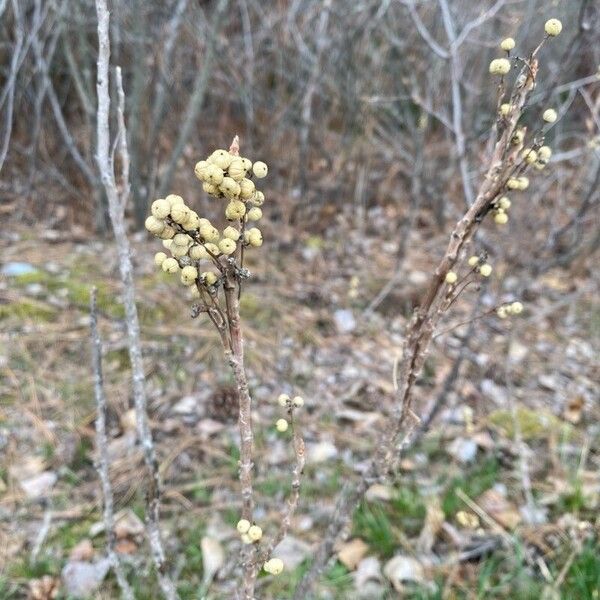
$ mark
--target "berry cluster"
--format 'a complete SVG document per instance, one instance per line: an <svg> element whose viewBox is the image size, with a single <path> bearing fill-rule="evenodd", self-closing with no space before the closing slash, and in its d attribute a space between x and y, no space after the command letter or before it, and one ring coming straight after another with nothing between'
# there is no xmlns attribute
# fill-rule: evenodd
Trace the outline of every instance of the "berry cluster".
<svg viewBox="0 0 600 600"><path fill-rule="evenodd" d="M203 183L203 188L209 195L229 200L225 210L225 218L232 223L220 230L206 218L201 218L179 195L171 194L165 198L155 200L151 206L151 215L145 220L145 226L148 231L163 240L163 245L170 254L159 252L154 257L155 264L167 273L180 274L181 284L191 288L193 297L199 297L202 286L209 289L219 284L219 273L201 269L202 260L222 271L227 257L237 258L242 247L260 247L263 242L262 232L256 227L247 228L247 223L257 221L262 217L261 206L265 199L264 193L256 189L253 178L264 178L268 171L267 165L259 160L253 164L249 159L237 156L225 150L216 150L204 161L197 162L194 173Z"/></svg>
<svg viewBox="0 0 600 600"><path fill-rule="evenodd" d="M300 396L296 396L292 398L286 394L279 394L277 401L280 407L287 409L290 415L294 408L300 408L304 406L304 399ZM287 431L289 424L287 420L283 418L281 418L276 421L276 429L281 433Z"/></svg>
<svg viewBox="0 0 600 600"><path fill-rule="evenodd" d="M508 317L508 316L521 314L524 308L522 302L516 301L511 303L500 306L496 311L499 318L503 319Z"/></svg>
<svg viewBox="0 0 600 600"><path fill-rule="evenodd" d="M512 133L510 142L520 153L521 161L517 164L516 171L513 176L509 177L506 183L506 189L513 191L525 191L529 186L529 178L522 174L529 166L539 170L543 170L551 158L552 152L550 147L541 144L542 142L536 140L531 147L524 147L524 143L526 131L525 127L517 126ZM504 225L509 222L508 211L512 201L507 196L503 196L492 203L491 210L495 224ZM490 62L489 70L491 74L503 76L509 73L511 66L510 58L496 58ZM562 30L562 23L557 19L550 19L545 24L546 37L556 37ZM504 123L509 123L508 119L514 115L514 108L511 103L506 102L499 104L499 114ZM506 38L500 43L500 47L509 57L516 44L514 38ZM542 120L548 124L554 123L558 117L556 110L548 108L542 113ZM518 58L514 60L524 60Z"/></svg>

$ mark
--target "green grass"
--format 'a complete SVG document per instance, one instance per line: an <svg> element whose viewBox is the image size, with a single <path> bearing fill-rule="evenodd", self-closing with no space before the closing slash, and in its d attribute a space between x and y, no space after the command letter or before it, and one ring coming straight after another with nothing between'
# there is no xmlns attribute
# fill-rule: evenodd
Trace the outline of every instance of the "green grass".
<svg viewBox="0 0 600 600"><path fill-rule="evenodd" d="M600 550L598 543L589 542L584 548L582 552L576 557L571 566L566 577L561 596L565 600L597 600L600 596Z"/></svg>
<svg viewBox="0 0 600 600"><path fill-rule="evenodd" d="M382 558L390 558L398 550L402 536L411 537L416 536L422 528L426 512L426 506L415 487L405 486L396 491L390 502L363 502L358 508L354 516L354 524L353 535L362 539L371 547L372 551Z"/></svg>
<svg viewBox="0 0 600 600"><path fill-rule="evenodd" d="M460 489L470 498L476 498L488 489L492 487L499 477L500 466L496 458L490 456L460 476L452 478L446 486L446 491L442 499L442 509L447 519L451 518L460 510L464 508L464 504L456 494L456 489Z"/></svg>

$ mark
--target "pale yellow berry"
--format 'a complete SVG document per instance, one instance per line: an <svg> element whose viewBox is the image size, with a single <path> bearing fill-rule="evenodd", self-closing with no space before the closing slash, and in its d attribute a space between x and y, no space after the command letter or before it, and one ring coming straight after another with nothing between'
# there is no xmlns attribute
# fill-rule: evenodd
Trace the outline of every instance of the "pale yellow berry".
<svg viewBox="0 0 600 600"><path fill-rule="evenodd" d="M295 396L292 401L294 405L294 406L299 408L303 406L304 406L304 401L303 397L299 396Z"/></svg>
<svg viewBox="0 0 600 600"><path fill-rule="evenodd" d="M494 75L505 75L510 72L511 65L510 61L505 58L500 58L492 60L489 66L489 72Z"/></svg>
<svg viewBox="0 0 600 600"><path fill-rule="evenodd" d="M228 238L224 238L218 242L218 246L219 250L225 255L230 255L234 253L237 247L236 242Z"/></svg>
<svg viewBox="0 0 600 600"><path fill-rule="evenodd" d="M266 572L273 575L278 575L282 572L284 568L284 564L282 560L278 558L272 558L264 563L263 567Z"/></svg>
<svg viewBox="0 0 600 600"><path fill-rule="evenodd" d="M188 253L191 259L196 260L201 260L209 257L208 253L203 245L194 244L196 245L191 246Z"/></svg>
<svg viewBox="0 0 600 600"><path fill-rule="evenodd" d="M496 224L503 225L507 223L509 219L508 215L504 212L497 212L494 217L494 220Z"/></svg>
<svg viewBox="0 0 600 600"><path fill-rule="evenodd" d="M557 36L561 33L562 29L562 25L561 21L555 18L553 18L546 21L544 29L545 29L546 34L553 37Z"/></svg>
<svg viewBox="0 0 600 600"><path fill-rule="evenodd" d="M219 187L220 190L227 198L232 199L237 198L240 194L240 184L238 183L232 178L228 176L229 177L224 177L223 181Z"/></svg>
<svg viewBox="0 0 600 600"><path fill-rule="evenodd" d="M184 285L188 286L193 285L198 275L198 272L196 268L190 265L183 267L181 274L181 281Z"/></svg>
<svg viewBox="0 0 600 600"><path fill-rule="evenodd" d="M241 519L237 524L236 528L239 533L242 534L246 534L250 528L251 527L251 523L246 519Z"/></svg>
<svg viewBox="0 0 600 600"><path fill-rule="evenodd" d="M175 258L168 258L163 261L161 266L164 272L173 274L179 272L179 264Z"/></svg>
<svg viewBox="0 0 600 600"><path fill-rule="evenodd" d="M446 274L445 279L446 283L451 284L455 284L458 278L458 277L456 273L452 271L450 271Z"/></svg>
<svg viewBox="0 0 600 600"><path fill-rule="evenodd" d="M218 185L212 183L206 182L204 182L202 186L204 191L208 194L217 197L221 196L220 195L220 190Z"/></svg>
<svg viewBox="0 0 600 600"><path fill-rule="evenodd" d="M496 311L496 313L499 318L503 319L507 318L508 314L506 308L506 306L500 306Z"/></svg>
<svg viewBox="0 0 600 600"><path fill-rule="evenodd" d="M173 238L176 233L175 229L169 225L165 225L164 229L158 234L157 235L160 239L167 240L171 240L169 239Z"/></svg>
<svg viewBox="0 0 600 600"><path fill-rule="evenodd" d="M206 182L219 186L223 182L224 176L223 169L218 166L214 164L210 164L206 172Z"/></svg>
<svg viewBox="0 0 600 600"><path fill-rule="evenodd" d="M258 247L262 246L263 241L263 237L261 231L257 228L251 228L245 232L245 239L250 245L254 247Z"/></svg>
<svg viewBox="0 0 600 600"><path fill-rule="evenodd" d="M280 394L277 399L278 403L281 407L285 407L287 406L290 399L289 395L285 394Z"/></svg>
<svg viewBox="0 0 600 600"><path fill-rule="evenodd" d="M225 215L228 220L239 220L245 215L246 211L246 207L243 201L237 200L232 200L227 206L225 211Z"/></svg>
<svg viewBox="0 0 600 600"><path fill-rule="evenodd" d="M213 285L217 282L217 277L215 273L208 271L210 272L203 272L201 276L205 283L209 286Z"/></svg>
<svg viewBox="0 0 600 600"><path fill-rule="evenodd" d="M221 253L217 245L213 243L207 243L205 244L204 245L205 249L211 254L215 256L217 256Z"/></svg>
<svg viewBox="0 0 600 600"><path fill-rule="evenodd" d="M252 199L251 198L252 203L256 205L257 206L262 206L265 200L265 197L263 192L256 190L254 195Z"/></svg>
<svg viewBox="0 0 600 600"><path fill-rule="evenodd" d="M550 123L554 123L557 119L558 116L556 111L550 108L545 110L542 116L543 120L546 122Z"/></svg>
<svg viewBox="0 0 600 600"><path fill-rule="evenodd" d="M171 218L175 223L182 224L186 222L190 215L190 211L188 207L183 204L176 204L171 207L170 215L171 213Z"/></svg>
<svg viewBox="0 0 600 600"><path fill-rule="evenodd" d="M543 146L539 148L538 153L538 159L540 160L547 161L551 158L552 154L552 149L548 146Z"/></svg>
<svg viewBox="0 0 600 600"><path fill-rule="evenodd" d="M525 176L522 176L517 179L518 183L518 189L522 191L527 189L529 186L529 178Z"/></svg>
<svg viewBox="0 0 600 600"><path fill-rule="evenodd" d="M252 541L249 536L248 534L242 534L241 537L241 541L245 544L247 545L252 543Z"/></svg>
<svg viewBox="0 0 600 600"><path fill-rule="evenodd" d="M168 194L170 195L166 196L165 200L169 202L171 206L172 207L178 204L184 204L184 201L182 197L178 195L174 194Z"/></svg>
<svg viewBox="0 0 600 600"><path fill-rule="evenodd" d="M491 275L492 271L493 270L491 265L487 263L484 263L479 269L480 274L484 277L488 277Z"/></svg>
<svg viewBox="0 0 600 600"><path fill-rule="evenodd" d="M255 189L255 185L253 181L249 179L245 178L239 182L240 190L240 197L245 200L248 200L254 196Z"/></svg>
<svg viewBox="0 0 600 600"><path fill-rule="evenodd" d="M154 258L154 262L156 266L160 267L165 260L167 259L167 255L163 252L159 252L155 254Z"/></svg>
<svg viewBox="0 0 600 600"><path fill-rule="evenodd" d="M164 239L162 243L163 247L167 248L168 250L171 246L173 242L172 239Z"/></svg>
<svg viewBox="0 0 600 600"><path fill-rule="evenodd" d="M277 431L284 433L283 432L287 431L289 425L286 419L280 418L282 419L278 419L276 423L276 427Z"/></svg>
<svg viewBox="0 0 600 600"><path fill-rule="evenodd" d="M219 168L224 170L228 168L233 158L231 154L227 150L219 149L214 151L208 159L208 162L219 167Z"/></svg>
<svg viewBox="0 0 600 600"><path fill-rule="evenodd" d="M198 215L195 211L190 211L190 214L188 218L182 225L185 230L189 231L193 231L198 229L200 225L200 219Z"/></svg>
<svg viewBox="0 0 600 600"><path fill-rule="evenodd" d="M479 257L474 255L475 256L471 256L468 260L468 265L472 267L478 264L479 262Z"/></svg>
<svg viewBox="0 0 600 600"><path fill-rule="evenodd" d="M248 530L247 534L250 540L253 542L259 541L262 537L263 532L261 528L260 527L256 525L252 525Z"/></svg>
<svg viewBox="0 0 600 600"><path fill-rule="evenodd" d="M503 39L500 45L502 50L508 51L512 50L515 46L515 40L510 37Z"/></svg>
<svg viewBox="0 0 600 600"><path fill-rule="evenodd" d="M211 221L205 218L200 218L199 221L198 226L201 227L205 225L211 225Z"/></svg>
<svg viewBox="0 0 600 600"><path fill-rule="evenodd" d="M252 169L252 160L251 162L248 158L242 157L242 163L247 173L248 172Z"/></svg>
<svg viewBox="0 0 600 600"><path fill-rule="evenodd" d="M507 187L512 190L515 190L520 189L520 184L518 179L513 177L512 177L508 179L507 183Z"/></svg>
<svg viewBox="0 0 600 600"><path fill-rule="evenodd" d="M512 313L516 315L522 313L523 309L523 305L521 302L517 301L513 302L510 306Z"/></svg>
<svg viewBox="0 0 600 600"><path fill-rule="evenodd" d="M246 175L247 171L243 159L239 157L234 157L231 162L227 170L229 177L233 179L237 182L240 182Z"/></svg>
<svg viewBox="0 0 600 600"><path fill-rule="evenodd" d="M522 129L517 129L511 138L511 143L516 146L517 146L521 145L524 139L525 131Z"/></svg>
<svg viewBox="0 0 600 600"><path fill-rule="evenodd" d="M268 173L268 168L265 162L260 161L256 161L252 168L254 175L259 179L266 177Z"/></svg>
<svg viewBox="0 0 600 600"><path fill-rule="evenodd" d="M163 199L157 199L152 203L151 207L151 211L152 215L158 219L165 219L169 214L171 206L167 200Z"/></svg>
<svg viewBox="0 0 600 600"><path fill-rule="evenodd" d="M500 105L500 107L499 111L502 116L506 116L510 113L511 107L511 105L507 103L504 103Z"/></svg>
<svg viewBox="0 0 600 600"><path fill-rule="evenodd" d="M151 215L145 221L145 227L151 234L157 235L162 232L166 225L165 222Z"/></svg>
<svg viewBox="0 0 600 600"><path fill-rule="evenodd" d="M498 201L498 207L504 210L508 210L510 208L511 204L511 203L510 199L506 196L502 196Z"/></svg>
<svg viewBox="0 0 600 600"><path fill-rule="evenodd" d="M252 207L247 213L247 219L250 221L258 221L261 217L262 219L262 214L263 214L261 209L257 207Z"/></svg>
<svg viewBox="0 0 600 600"><path fill-rule="evenodd" d="M202 160L196 163L194 170L195 175L199 180L204 181L206 180L206 176L210 162Z"/></svg>
<svg viewBox="0 0 600 600"><path fill-rule="evenodd" d="M173 244L170 249L172 255L177 258L180 258L186 255L188 251L188 247L187 244L183 246L178 246L180 245Z"/></svg>
<svg viewBox="0 0 600 600"><path fill-rule="evenodd" d="M201 236L205 241L209 242L214 243L218 242L220 235L218 230L213 226L209 224L204 224L199 227L199 232Z"/></svg>
<svg viewBox="0 0 600 600"><path fill-rule="evenodd" d="M234 241L238 240L240 236L240 233L235 227L229 226L223 230L223 236Z"/></svg>
<svg viewBox="0 0 600 600"><path fill-rule="evenodd" d="M536 151L530 148L523 150L522 154L521 155L527 164L531 164L535 163L538 157L538 155Z"/></svg>
<svg viewBox="0 0 600 600"><path fill-rule="evenodd" d="M187 234L179 233L173 237L173 243L178 246L186 246L190 243L191 239Z"/></svg>

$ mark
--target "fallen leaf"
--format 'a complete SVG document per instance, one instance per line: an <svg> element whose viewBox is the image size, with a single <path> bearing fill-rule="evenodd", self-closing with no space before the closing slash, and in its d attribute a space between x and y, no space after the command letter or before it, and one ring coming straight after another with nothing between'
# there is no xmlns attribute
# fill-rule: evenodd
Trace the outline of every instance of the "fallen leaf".
<svg viewBox="0 0 600 600"><path fill-rule="evenodd" d="M439 498L433 497L427 504L425 521L417 542L418 553L429 554L441 529L445 519L444 511L442 511Z"/></svg>
<svg viewBox="0 0 600 600"><path fill-rule="evenodd" d="M118 513L115 517L114 533L117 539L122 539L128 537L135 537L143 534L145 530L144 524L136 514L128 508Z"/></svg>
<svg viewBox="0 0 600 600"><path fill-rule="evenodd" d="M563 414L563 418L573 424L577 424L581 421L584 404L584 398L581 396L576 396L569 401L567 405Z"/></svg>
<svg viewBox="0 0 600 600"><path fill-rule="evenodd" d="M73 547L69 555L69 560L76 561L87 561L93 558L95 552L91 542L89 539L85 539L80 541L77 545Z"/></svg>
<svg viewBox="0 0 600 600"><path fill-rule="evenodd" d="M119 554L127 555L131 555L138 551L138 547L136 543L129 539L118 540L115 544L115 551Z"/></svg>
<svg viewBox="0 0 600 600"><path fill-rule="evenodd" d="M369 501L390 501L393 496L393 489L389 486L381 484L372 484L368 489L364 497Z"/></svg>
<svg viewBox="0 0 600 600"><path fill-rule="evenodd" d="M28 591L27 600L52 600L58 596L60 585L60 580L49 575L46 575L38 579L31 580L28 585Z"/></svg>
<svg viewBox="0 0 600 600"><path fill-rule="evenodd" d="M497 522L508 529L514 529L521 521L521 516L516 506L509 501L505 496L495 489L491 488L482 494L477 500L477 504Z"/></svg>
<svg viewBox="0 0 600 600"><path fill-rule="evenodd" d="M213 538L205 536L201 541L201 545L203 565L203 584L206 586L210 584L218 571L224 563L224 551L219 541Z"/></svg>
<svg viewBox="0 0 600 600"><path fill-rule="evenodd" d="M423 567L419 561L412 557L404 555L397 555L388 561L384 567L384 574L398 592L402 592L404 588L403 583L406 582L423 583L425 579L425 575Z"/></svg>
<svg viewBox="0 0 600 600"><path fill-rule="evenodd" d="M354 570L362 559L366 554L369 548L367 544L362 539L356 538L342 545L338 552L338 560L350 571Z"/></svg>

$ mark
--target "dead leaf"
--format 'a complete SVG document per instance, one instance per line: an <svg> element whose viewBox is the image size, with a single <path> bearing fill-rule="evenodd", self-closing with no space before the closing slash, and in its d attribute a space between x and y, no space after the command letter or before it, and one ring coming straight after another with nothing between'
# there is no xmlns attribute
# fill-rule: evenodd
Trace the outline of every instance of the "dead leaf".
<svg viewBox="0 0 600 600"><path fill-rule="evenodd" d="M203 582L205 586L210 584L216 574L223 564L225 556L220 542L213 538L212 538L206 536L202 538L201 543L203 566Z"/></svg>
<svg viewBox="0 0 600 600"><path fill-rule="evenodd" d="M430 553L435 542L437 536L441 529L445 519L444 513L441 509L440 501L438 497L433 497L429 502L426 509L426 514L425 521L417 542L417 546L419 553L426 554Z"/></svg>
<svg viewBox="0 0 600 600"><path fill-rule="evenodd" d="M350 571L354 570L366 554L369 548L367 544L362 539L356 538L344 544L343 544L338 552L338 560Z"/></svg>
<svg viewBox="0 0 600 600"><path fill-rule="evenodd" d="M521 521L521 516L516 506L509 501L506 497L496 490L492 488L483 493L477 500L477 504L497 522L508 529L513 530Z"/></svg>
<svg viewBox="0 0 600 600"><path fill-rule="evenodd" d="M404 588L403 582L411 582L422 583L425 579L425 575L423 566L419 561L412 557L404 555L397 555L387 562L383 569L384 574L398 592L402 592Z"/></svg>
<svg viewBox="0 0 600 600"><path fill-rule="evenodd" d="M75 546L72 549L69 555L69 560L76 561L87 561L93 558L95 552L91 542L89 539L84 539Z"/></svg>
<svg viewBox="0 0 600 600"><path fill-rule="evenodd" d="M136 413L135 409L129 409L121 415L120 419L120 423L123 430L128 431L134 431L136 427Z"/></svg>
<svg viewBox="0 0 600 600"><path fill-rule="evenodd" d="M145 529L144 524L134 512L128 509L118 513L115 518L114 531L117 539L121 539L129 537L133 537L144 534Z"/></svg>
<svg viewBox="0 0 600 600"><path fill-rule="evenodd" d="M568 403L563 414L563 418L573 424L577 424L581 421L584 404L584 398L581 396L577 396L571 399Z"/></svg>
<svg viewBox="0 0 600 600"><path fill-rule="evenodd" d="M372 484L368 489L364 497L369 501L391 501L393 494L393 489L389 486L381 484Z"/></svg>
<svg viewBox="0 0 600 600"><path fill-rule="evenodd" d="M475 514L470 512L460 510L455 516L457 523L462 527L466 529L470 529L474 530L478 528L480 524L479 519Z"/></svg>
<svg viewBox="0 0 600 600"><path fill-rule="evenodd" d="M58 596L60 585L60 580L49 575L46 575L38 579L31 580L28 585L29 589L27 598L30 600L52 600Z"/></svg>
<svg viewBox="0 0 600 600"><path fill-rule="evenodd" d="M138 551L138 547L136 543L129 539L118 540L115 544L115 550L118 554L127 555L131 555Z"/></svg>

